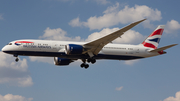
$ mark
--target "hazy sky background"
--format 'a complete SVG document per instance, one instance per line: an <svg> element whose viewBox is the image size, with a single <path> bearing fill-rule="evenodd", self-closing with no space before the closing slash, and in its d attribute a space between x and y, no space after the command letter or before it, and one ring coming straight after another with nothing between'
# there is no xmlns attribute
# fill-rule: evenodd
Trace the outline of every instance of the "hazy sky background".
<svg viewBox="0 0 180 101"><path fill-rule="evenodd" d="M99 60L94 64L90 64L90 68L86 69L80 67L81 61L77 61L67 66L55 66L53 63L53 58L35 57L20 56L20 60L17 64L14 57L0 52L0 101L180 101L180 47L178 45L167 50L167 54L155 57L132 61ZM112 43L135 44L139 44L159 25L166 25L164 32L159 45L161 47L172 44L180 44L180 21L179 17L180 1L176 0L114 0L27 0L1 0L0 3L0 47L2 47L11 41L22 39L46 39L55 40L78 41L88 41L110 33L131 23L142 19L147 18L147 20L128 31L122 37L117 39Z"/></svg>

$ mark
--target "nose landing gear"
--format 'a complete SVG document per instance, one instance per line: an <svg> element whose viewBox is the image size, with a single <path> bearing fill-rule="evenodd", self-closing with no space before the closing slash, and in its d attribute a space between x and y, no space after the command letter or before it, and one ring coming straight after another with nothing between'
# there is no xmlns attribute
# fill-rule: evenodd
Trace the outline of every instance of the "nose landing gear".
<svg viewBox="0 0 180 101"><path fill-rule="evenodd" d="M14 60L17 62L20 60L17 58Z"/></svg>
<svg viewBox="0 0 180 101"><path fill-rule="evenodd" d="M16 57L15 61L18 62L19 60L18 55L16 54L14 54L14 57Z"/></svg>

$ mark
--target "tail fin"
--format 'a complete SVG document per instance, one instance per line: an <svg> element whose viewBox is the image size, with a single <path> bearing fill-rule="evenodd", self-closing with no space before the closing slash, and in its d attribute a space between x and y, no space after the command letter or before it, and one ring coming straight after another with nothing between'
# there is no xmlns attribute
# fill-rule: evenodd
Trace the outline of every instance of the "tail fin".
<svg viewBox="0 0 180 101"><path fill-rule="evenodd" d="M150 48L157 49L159 43L164 29L165 25L159 25L147 38L142 44L145 46L143 47L149 47Z"/></svg>

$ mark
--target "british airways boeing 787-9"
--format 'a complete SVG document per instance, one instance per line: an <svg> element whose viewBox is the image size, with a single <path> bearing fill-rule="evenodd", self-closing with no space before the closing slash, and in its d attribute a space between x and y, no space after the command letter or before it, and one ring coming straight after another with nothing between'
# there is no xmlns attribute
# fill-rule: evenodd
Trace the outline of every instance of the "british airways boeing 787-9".
<svg viewBox="0 0 180 101"><path fill-rule="evenodd" d="M62 41L42 40L34 40L28 39L12 41L7 45L2 48L2 51L6 53L11 54L15 57L16 57L15 61L18 62L18 55L29 56L39 56L50 57L54 57L54 64L57 65L61 66L68 65L76 60L81 59L83 63L79 66L83 67L87 69L90 66L86 63L90 63L94 64L98 59L103 59L124 60L129 60L145 58L159 55L167 53L164 50L176 45L178 44L174 44L159 48L157 48L161 37L165 26L163 25L159 25L141 44L137 45L117 44L108 44L122 35L128 30L147 19L144 19L133 23L121 29L103 37L96 40L94 40L90 42L78 42Z"/></svg>

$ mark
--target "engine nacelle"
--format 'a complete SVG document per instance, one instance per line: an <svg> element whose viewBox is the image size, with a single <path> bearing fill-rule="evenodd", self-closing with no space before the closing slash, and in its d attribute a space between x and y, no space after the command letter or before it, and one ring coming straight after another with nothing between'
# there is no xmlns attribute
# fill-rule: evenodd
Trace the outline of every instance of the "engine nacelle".
<svg viewBox="0 0 180 101"><path fill-rule="evenodd" d="M83 46L74 44L67 44L69 45L65 45L65 53L68 55L77 55L82 54L83 50Z"/></svg>
<svg viewBox="0 0 180 101"><path fill-rule="evenodd" d="M56 57L54 57L54 64L57 65L61 66L62 65L68 65L73 61L71 59L67 59Z"/></svg>

